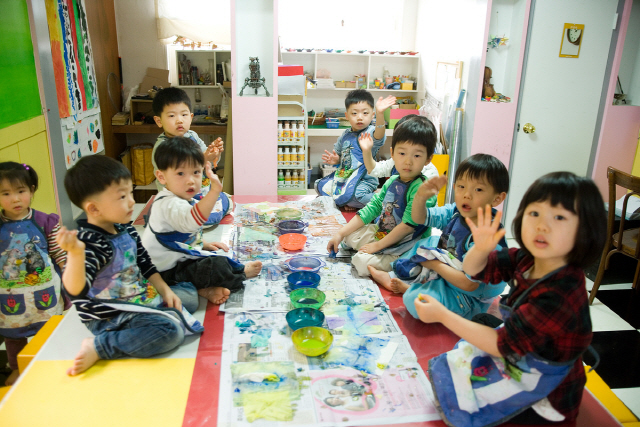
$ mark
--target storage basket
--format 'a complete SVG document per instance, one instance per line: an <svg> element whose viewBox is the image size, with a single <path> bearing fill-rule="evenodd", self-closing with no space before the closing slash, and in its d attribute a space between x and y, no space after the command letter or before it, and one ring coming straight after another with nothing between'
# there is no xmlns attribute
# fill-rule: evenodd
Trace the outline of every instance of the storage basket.
<svg viewBox="0 0 640 427"><path fill-rule="evenodd" d="M326 127L331 129L335 129L339 128L339 119L337 118L327 118L326 121Z"/></svg>
<svg viewBox="0 0 640 427"><path fill-rule="evenodd" d="M137 186L143 186L152 183L155 179L154 170L152 162L152 158L153 144L138 144L131 147L131 157L132 179L133 184Z"/></svg>
<svg viewBox="0 0 640 427"><path fill-rule="evenodd" d="M309 126L314 125L324 125L325 123L325 119L324 115L320 116L316 115L315 117L313 116L309 116L308 119L308 124ZM324 113L320 113L318 114L322 114Z"/></svg>

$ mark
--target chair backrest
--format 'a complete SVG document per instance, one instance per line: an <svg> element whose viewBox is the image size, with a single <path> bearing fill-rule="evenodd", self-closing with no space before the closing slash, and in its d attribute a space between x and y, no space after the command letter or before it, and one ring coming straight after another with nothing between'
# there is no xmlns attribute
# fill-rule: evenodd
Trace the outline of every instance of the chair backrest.
<svg viewBox="0 0 640 427"><path fill-rule="evenodd" d="M640 196L640 178L621 171L610 166L607 171L609 186L608 234L609 238L614 234L613 227L615 220L616 186L619 186L629 190L624 198L619 229L618 250L622 250L622 237L626 218L627 206L629 197ZM639 238L636 245L635 256L637 259L640 255L640 240Z"/></svg>

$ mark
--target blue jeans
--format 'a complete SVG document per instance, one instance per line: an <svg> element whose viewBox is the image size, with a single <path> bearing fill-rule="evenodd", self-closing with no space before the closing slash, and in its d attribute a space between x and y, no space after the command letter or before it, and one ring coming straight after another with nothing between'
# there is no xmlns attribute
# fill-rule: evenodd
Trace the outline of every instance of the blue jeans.
<svg viewBox="0 0 640 427"><path fill-rule="evenodd" d="M193 284L189 282L181 282L174 285L170 286L170 288L180 299L184 308L192 315L198 308L199 304L199 298L197 290Z"/></svg>
<svg viewBox="0 0 640 427"><path fill-rule="evenodd" d="M108 360L127 357L146 358L172 350L181 344L184 340L184 334L182 326L162 314L137 313L129 312L121 312L113 318L101 320L94 320L84 323L95 336L94 346L100 358Z"/></svg>

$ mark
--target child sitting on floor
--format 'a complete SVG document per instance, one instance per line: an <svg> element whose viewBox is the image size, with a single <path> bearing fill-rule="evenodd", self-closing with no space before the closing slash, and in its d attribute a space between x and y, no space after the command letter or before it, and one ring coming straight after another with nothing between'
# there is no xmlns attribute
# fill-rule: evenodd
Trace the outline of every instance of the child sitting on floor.
<svg viewBox="0 0 640 427"><path fill-rule="evenodd" d="M158 181L166 187L157 194L150 211L148 224L143 234L142 241L162 276L169 284L180 282L191 282L196 286L199 294L215 304L220 304L227 300L230 293L242 289L244 280L259 275L262 264L258 260L243 265L225 256L217 256L212 251L229 249L224 243L216 242L204 243L203 238L203 226L221 192L222 186L217 176L212 172L210 163L205 163L204 157L198 145L187 137L174 137L162 143L155 152L155 161L158 167L156 174ZM207 176L211 181L211 189L197 204L193 198L200 191L203 167Z"/></svg>
<svg viewBox="0 0 640 427"><path fill-rule="evenodd" d="M466 426L496 425L507 421L518 424L548 424L574 421L577 417L586 377L581 357L593 338L583 269L597 260L606 241L606 213L601 195L593 181L569 172L554 172L537 179L524 195L513 222L513 233L520 247L495 251L496 244L502 240L505 231L499 227L500 213L492 221L489 206L484 213L478 208L478 221L465 220L472 231L475 244L468 252L463 263L464 271L487 283L510 282L510 291L501 301L502 327L495 328L464 319L449 311L430 295L419 296L413 301L420 320L428 323L439 322L463 339L451 351L431 359L429 363L429 375L438 403L437 407L447 425Z"/></svg>
<svg viewBox="0 0 640 427"><path fill-rule="evenodd" d="M373 144L369 143L370 139L364 141L360 141L360 145L363 153L363 160L369 175L379 178L388 177L398 173L393 158L376 162L372 152ZM436 177L440 174L437 169L430 161L422 170L422 174L428 179ZM428 118L418 115L412 114L403 117L396 123L396 129L408 120L428 120ZM429 153L430 160L431 160L433 153Z"/></svg>
<svg viewBox="0 0 640 427"><path fill-rule="evenodd" d="M395 129L391 150L391 154L398 168L398 173L386 181L379 193L375 193L367 205L357 213L353 219L336 233L328 243L327 250L337 252L342 241L342 245L360 251L352 257L352 262L361 276L369 276L368 265L384 271L390 271L392 262L414 245L415 242L430 235L430 228L412 220L411 216L412 206L416 192L425 178L421 173L423 169L431 160L435 147L435 128L427 118L419 118L415 120L407 120ZM372 146L371 135L363 132L359 138L361 145ZM437 201L434 196L428 203L433 207ZM424 200L420 202L424 205L428 202Z"/></svg>
<svg viewBox="0 0 640 427"><path fill-rule="evenodd" d="M396 98L392 96L385 98L380 97L375 106L376 120L377 126L371 125L374 109L374 99L370 92L360 89L349 91L345 100L346 111L345 116L350 121L351 128L344 131L334 146L333 154L325 150L322 159L324 163L331 164L339 164L337 171L326 177L316 181L316 189L319 195L332 197L338 207L343 207L347 210L353 210L363 207L371 200L373 193L378 188L378 179L368 174L363 162L363 153L358 143L360 135L367 134L373 137L373 153L374 157L385 142L385 128L384 111L395 103Z"/></svg>
<svg viewBox="0 0 640 427"><path fill-rule="evenodd" d="M131 175L122 163L102 155L93 155L81 158L66 174L64 184L70 200L86 212L87 220L78 220L79 229L71 232L62 226L57 238L59 246L67 252L67 262L62 277L65 290L70 296L83 323L95 336L84 340L71 368L66 373L76 375L88 369L100 359L116 359L126 357L146 358L172 350L183 342L185 334L201 332L203 327L185 310L197 310L197 292L191 283L182 283L170 288L161 277L141 243L139 236L130 223L134 204Z"/></svg>
<svg viewBox="0 0 640 427"><path fill-rule="evenodd" d="M485 154L477 154L468 158L461 163L455 173L455 203L427 209L425 202L439 192L440 188L446 184L446 176L434 178L422 184L418 190L413 203L412 218L415 222L442 229L442 236L434 236L419 242L393 264L393 278L389 273L370 268L373 279L386 288L396 293L405 293L404 298L405 305L412 316L418 317L412 302L419 293L428 294L436 298L451 310L469 319L476 314L487 311L493 299L502 293L506 284L489 285L470 280L461 270L461 263L466 253L473 243L471 233L464 220L466 218L475 222L477 218L477 208L489 204L494 207L499 205L505 199L509 184L508 171L502 162L493 156ZM411 286L400 279L415 280ZM506 247L506 242L500 241L500 247Z"/></svg>
<svg viewBox="0 0 640 427"><path fill-rule="evenodd" d="M161 143L175 136L184 136L196 142L204 154L205 162L210 162L214 172L223 151L224 151L222 139L218 138L207 147L195 131L190 130L191 123L194 115L191 111L191 101L185 91L179 88L169 87L158 92L154 98L152 104L156 124L163 129L163 133L158 136L152 152L152 163L154 167L154 173L158 169L155 159L155 152ZM221 193L205 225L214 225L219 223L225 215L233 210L232 202L226 193ZM195 195L194 198L199 199L209 191L210 185L209 177L203 175L201 194ZM156 179L156 185L161 192L164 186Z"/></svg>
<svg viewBox="0 0 640 427"><path fill-rule="evenodd" d="M2 306L0 320L0 334L4 339L9 367L13 370L5 382L7 386L12 385L17 379L19 375L17 359L18 354L28 343L27 337L34 336L52 316L62 314L64 302L61 296L61 282L58 268L64 265L66 254L58 245L55 240L60 228L58 214L48 214L35 210L30 207L38 186L38 175L32 166L15 162L1 162L0 167L0 257L2 268L0 279L0 302Z"/></svg>

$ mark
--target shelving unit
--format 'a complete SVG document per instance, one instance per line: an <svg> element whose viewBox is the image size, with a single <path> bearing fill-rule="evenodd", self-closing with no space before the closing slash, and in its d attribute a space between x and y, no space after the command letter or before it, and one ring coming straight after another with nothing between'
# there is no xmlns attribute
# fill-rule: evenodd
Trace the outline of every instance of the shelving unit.
<svg viewBox="0 0 640 427"><path fill-rule="evenodd" d="M298 151L301 147L305 158L301 161L296 160L282 161L277 161L278 174L282 170L284 175L288 169L293 176L293 171L298 172L299 179L296 184L287 184L281 186L282 181L278 181L278 195L305 195L307 186L308 139L307 126L306 122L307 118L306 111L306 96L302 95L298 96L283 96L279 97L278 106L288 106L287 111L294 111L298 114L278 116L278 121L287 121L302 122L305 132L303 137L293 137L285 138L278 135L278 139L277 143L278 149L283 148L282 150L294 148ZM302 102L291 100L281 100L280 99L298 97Z"/></svg>

